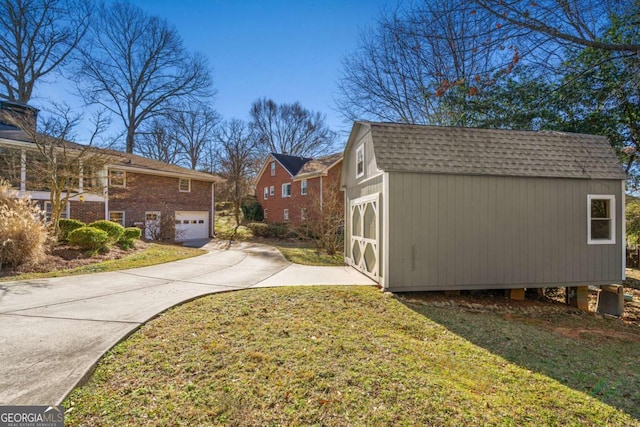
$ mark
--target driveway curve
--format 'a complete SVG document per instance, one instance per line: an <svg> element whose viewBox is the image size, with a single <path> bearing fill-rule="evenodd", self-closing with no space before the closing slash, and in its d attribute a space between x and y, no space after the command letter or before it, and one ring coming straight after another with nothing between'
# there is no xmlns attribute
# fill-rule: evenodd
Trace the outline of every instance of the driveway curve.
<svg viewBox="0 0 640 427"><path fill-rule="evenodd" d="M210 252L200 256L161 265L121 271L69 277L0 283L0 405L58 405L74 387L88 377L102 355L145 323L168 308L203 295L256 287L303 285L326 285L375 284L369 279L349 267L308 267L289 264L276 249L265 245L241 244L226 248L214 243L203 246Z"/></svg>

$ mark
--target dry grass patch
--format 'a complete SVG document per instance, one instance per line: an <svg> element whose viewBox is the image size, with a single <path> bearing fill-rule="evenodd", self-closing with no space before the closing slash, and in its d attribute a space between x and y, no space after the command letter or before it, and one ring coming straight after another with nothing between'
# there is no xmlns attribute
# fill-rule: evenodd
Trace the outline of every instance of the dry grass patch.
<svg viewBox="0 0 640 427"><path fill-rule="evenodd" d="M280 425L415 425L456 426L475 425L534 426L546 425L613 426L638 426L639 411L627 406L623 396L580 386L578 376L608 367L625 384L637 384L637 373L629 377L622 349L610 355L611 345L599 350L585 336L579 344L559 334L551 344L559 349L560 357L543 345L555 332L520 320L502 320L493 313L469 313L456 307L439 308L403 302L371 287L303 287L248 290L205 297L168 311L148 324L105 356L91 380L63 403L72 410L67 416L67 426L86 425L242 425L257 426ZM589 372L571 368L580 350L588 350L592 361ZM563 379L550 369L537 368L532 364L539 359L541 364L561 364ZM617 342L631 355L639 354L638 343ZM496 341L483 342L477 336Z"/></svg>

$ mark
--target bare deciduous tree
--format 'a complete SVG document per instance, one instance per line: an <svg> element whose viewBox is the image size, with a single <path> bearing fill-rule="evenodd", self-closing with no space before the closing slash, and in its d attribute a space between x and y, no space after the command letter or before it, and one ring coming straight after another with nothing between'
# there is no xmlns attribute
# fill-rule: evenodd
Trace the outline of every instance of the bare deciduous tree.
<svg viewBox="0 0 640 427"><path fill-rule="evenodd" d="M334 143L335 133L329 129L322 114L318 112L313 112L302 107L298 102L291 104L277 104L271 99L262 98L253 103L250 111L251 117L250 125L259 143L259 149L264 155L272 152L304 157L310 157L330 151Z"/></svg>
<svg viewBox="0 0 640 427"><path fill-rule="evenodd" d="M178 164L180 157L180 149L176 143L175 136L175 128L172 123L167 117L159 116L147 121L142 125L142 128L138 134L136 152L147 158L158 160L170 164Z"/></svg>
<svg viewBox="0 0 640 427"><path fill-rule="evenodd" d="M221 120L220 115L208 106L196 104L185 110L177 110L169 115L171 123L175 131L175 142L182 154L183 160L190 168L195 170L205 160L207 147L211 146L216 128Z"/></svg>
<svg viewBox="0 0 640 427"><path fill-rule="evenodd" d="M311 189L305 203L303 205L304 215L303 222L300 227L296 230L296 234L301 237L312 241L319 256L323 251L329 255L334 255L342 248L344 241L343 235L344 215L343 193L340 189L340 179L328 181L325 187L321 190ZM322 191L322 196L318 195L316 191Z"/></svg>
<svg viewBox="0 0 640 427"><path fill-rule="evenodd" d="M69 57L86 33L89 25L92 6L90 1L68 0L5 0L0 3L0 84L7 93L0 93L0 98L27 104L30 100L36 83L43 77L57 70Z"/></svg>
<svg viewBox="0 0 640 427"><path fill-rule="evenodd" d="M177 31L164 20L146 13L140 8L125 2L118 2L101 5L88 36L88 47L82 50L82 65L77 73L84 83L79 89L86 102L99 104L121 119L126 131L126 151L131 154L134 150L136 133L144 121L153 117L168 113L174 101L187 98L195 98L212 94L210 73L206 59L201 55L188 53Z"/></svg>
<svg viewBox="0 0 640 427"><path fill-rule="evenodd" d="M249 185L251 181L251 173L256 153L257 144L257 140L246 123L237 119L232 119L222 123L217 136L217 140L220 150L220 158L221 176L227 180L227 184L232 187L232 192L231 196L236 227L234 234L240 224L240 214L242 198L247 194Z"/></svg>
<svg viewBox="0 0 640 427"><path fill-rule="evenodd" d="M27 189L45 189L50 192L51 214L51 226L55 236L59 234L58 224L62 211L72 197L89 192L102 193L103 189L99 176L108 159L104 153L94 148L94 142L105 129L108 122L100 113L94 119L94 128L86 146L70 142L75 136L74 130L80 121L81 117L72 113L67 105L55 105L54 111L36 129L35 116L31 113L12 114L2 111L1 120L22 130L29 141L33 142L34 151L27 154Z"/></svg>
<svg viewBox="0 0 640 427"><path fill-rule="evenodd" d="M495 18L487 13L479 13L460 0L436 0L408 10L398 9L383 15L375 29L363 34L359 49L343 60L343 68L336 101L339 109L345 117L351 120L368 119L409 123L452 125L470 125L475 121L466 107L467 100L483 90L485 86L490 85L496 61L512 62L519 60L517 46L501 46L492 41L490 28Z"/></svg>
<svg viewBox="0 0 640 427"><path fill-rule="evenodd" d="M623 40L602 39L601 29L606 27L605 23L615 16L631 13L636 15L635 27L637 28L638 3L621 0L570 0L475 0L478 5L493 14L503 22L540 34L556 43L562 43L601 50L632 53L640 53L640 43Z"/></svg>

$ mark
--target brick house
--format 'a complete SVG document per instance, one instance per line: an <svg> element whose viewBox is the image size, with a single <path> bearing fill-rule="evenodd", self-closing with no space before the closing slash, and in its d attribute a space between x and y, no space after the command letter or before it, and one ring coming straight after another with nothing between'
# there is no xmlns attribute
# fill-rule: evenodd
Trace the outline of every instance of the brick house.
<svg viewBox="0 0 640 427"><path fill-rule="evenodd" d="M343 205L343 197L339 187L342 161L342 152L315 159L272 153L266 159L256 179L256 196L264 211L264 221L268 223L289 223L295 227L305 221L306 213L311 209L317 208L321 210L331 199L332 203L338 203L341 210Z"/></svg>
<svg viewBox="0 0 640 427"><path fill-rule="evenodd" d="M137 155L102 149L94 149L104 160L101 168L78 178L77 186L62 214L63 218L77 219L86 223L106 219L117 222L126 227L137 226L143 229L143 238L183 241L214 236L214 219L215 183L222 182L220 177L145 158ZM33 178L38 156L37 147L28 135L13 125L0 122L0 178L11 183L21 196L27 196L38 203L45 212L51 212L50 192ZM0 110L28 110L33 113L38 111L19 104L1 101ZM86 149L86 146L68 142L64 145L70 150Z"/></svg>

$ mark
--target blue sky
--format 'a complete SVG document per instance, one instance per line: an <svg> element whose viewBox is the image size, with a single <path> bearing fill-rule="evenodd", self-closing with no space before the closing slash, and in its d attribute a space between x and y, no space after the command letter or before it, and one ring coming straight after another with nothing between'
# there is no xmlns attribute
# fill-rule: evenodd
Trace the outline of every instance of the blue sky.
<svg viewBox="0 0 640 427"><path fill-rule="evenodd" d="M298 101L306 108L326 114L327 122L333 130L348 130L351 126L343 122L333 103L342 58L357 47L361 30L373 25L382 8L395 4L395 0L324 0L320 1L304 0L211 0L207 1L183 0L131 0L147 12L167 19L177 29L188 49L206 54L213 72L214 87L218 91L213 105L225 119L236 118L247 119L251 103L261 97L268 97L279 103ZM49 97L64 96L59 89L49 87L44 91Z"/></svg>

